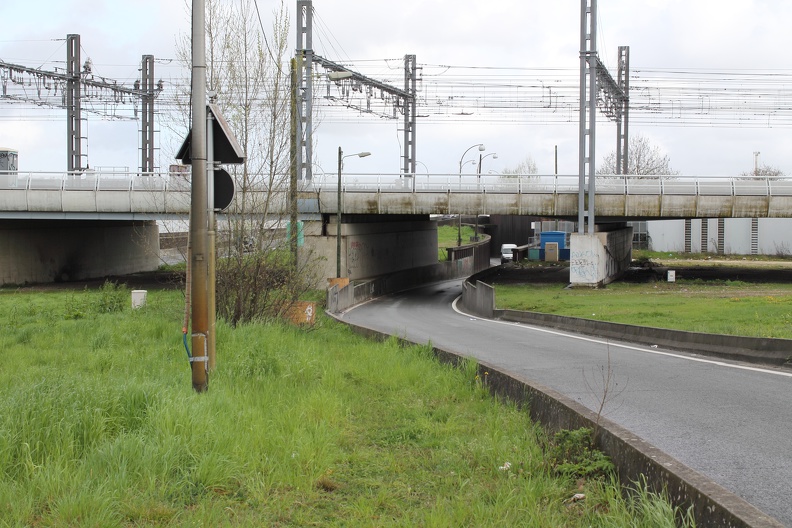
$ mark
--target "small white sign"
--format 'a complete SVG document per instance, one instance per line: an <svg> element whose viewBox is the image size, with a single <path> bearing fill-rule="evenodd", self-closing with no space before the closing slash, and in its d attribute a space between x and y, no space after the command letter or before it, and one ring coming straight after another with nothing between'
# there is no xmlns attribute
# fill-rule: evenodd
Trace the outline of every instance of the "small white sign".
<svg viewBox="0 0 792 528"><path fill-rule="evenodd" d="M675 270L668 270L667 275L667 281L670 282L675 282Z"/></svg>

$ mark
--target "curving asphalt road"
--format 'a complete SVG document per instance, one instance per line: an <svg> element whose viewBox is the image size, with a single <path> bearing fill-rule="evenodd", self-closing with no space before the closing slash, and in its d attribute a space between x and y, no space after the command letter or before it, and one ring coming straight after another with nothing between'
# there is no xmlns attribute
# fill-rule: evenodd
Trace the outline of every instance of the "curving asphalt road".
<svg viewBox="0 0 792 528"><path fill-rule="evenodd" d="M788 526L792 527L792 502L789 498L792 475L792 370L764 368L650 347L614 342L513 323L480 319L455 312L451 304L461 293L461 280L433 284L375 300L352 309L342 316L343 320L422 343L427 343L498 366L550 387L596 411L602 396L602 372L610 368L614 382L613 398L606 404L603 414L688 466L700 472Z"/></svg>

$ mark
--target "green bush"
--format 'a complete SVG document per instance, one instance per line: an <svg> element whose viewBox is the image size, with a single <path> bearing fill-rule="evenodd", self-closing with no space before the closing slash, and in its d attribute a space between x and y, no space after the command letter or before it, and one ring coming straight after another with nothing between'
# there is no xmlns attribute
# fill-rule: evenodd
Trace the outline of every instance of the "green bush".
<svg viewBox="0 0 792 528"><path fill-rule="evenodd" d="M100 295L96 303L96 311L99 313L114 313L123 311L130 296L130 291L126 285L120 285L114 282L106 281L100 289Z"/></svg>
<svg viewBox="0 0 792 528"><path fill-rule="evenodd" d="M547 455L547 462L556 474L574 478L596 479L606 477L614 471L614 465L606 455L593 447L593 431L589 428L581 428L576 430L562 430L556 433Z"/></svg>

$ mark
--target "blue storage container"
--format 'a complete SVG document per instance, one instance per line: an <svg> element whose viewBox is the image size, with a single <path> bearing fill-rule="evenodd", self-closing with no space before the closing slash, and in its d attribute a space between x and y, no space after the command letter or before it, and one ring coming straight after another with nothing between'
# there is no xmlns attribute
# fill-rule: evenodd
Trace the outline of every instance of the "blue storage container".
<svg viewBox="0 0 792 528"><path fill-rule="evenodd" d="M554 242L558 243L558 250L566 249L565 240L566 242L566 232L560 231L546 231L540 233L540 245L542 250L545 250L545 246L547 242Z"/></svg>

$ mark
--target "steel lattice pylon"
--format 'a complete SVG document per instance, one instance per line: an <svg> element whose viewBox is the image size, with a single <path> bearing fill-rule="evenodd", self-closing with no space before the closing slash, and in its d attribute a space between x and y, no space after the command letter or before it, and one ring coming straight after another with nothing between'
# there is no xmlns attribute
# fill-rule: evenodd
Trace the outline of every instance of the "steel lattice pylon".
<svg viewBox="0 0 792 528"><path fill-rule="evenodd" d="M606 116L617 121L617 173L626 173L628 164L629 72L629 47L623 46L619 47L619 82L615 81L600 60L597 53L597 0L581 0L580 67L580 103L579 148L578 233L584 233L585 222L588 221L588 233L593 235L595 228L595 209L596 113L598 104Z"/></svg>
<svg viewBox="0 0 792 528"><path fill-rule="evenodd" d="M348 80L373 89L377 89L396 97L394 116L397 108L404 114L404 151L402 169L404 176L414 176L416 161L416 99L417 69L415 55L405 55L404 89L397 88L355 72L339 64L315 54L312 48L313 9L311 0L297 0L297 45L295 57L297 61L297 85L295 94L297 117L296 148L297 178L301 180L312 180L312 151L313 79L312 75L313 65L317 64L338 75L337 80Z"/></svg>
<svg viewBox="0 0 792 528"><path fill-rule="evenodd" d="M94 99L98 95L112 102L126 104L126 96L133 100L140 97L142 110L141 172L154 172L154 101L163 89L163 82L154 83L154 56L145 54L142 59L142 86L140 80L135 81L133 89L119 85L116 81L93 74L90 58L82 64L80 34L68 34L66 41L67 52L66 63L66 73L45 71L35 68L0 61L0 79L3 83L0 98L16 102L29 101L37 105L67 109L67 172L81 172L87 168L84 158L82 121L86 112L108 115L83 104L83 100L89 98ZM9 94L7 84L24 86L26 79L28 85L36 84L37 89L34 93L18 95ZM62 89L62 99L57 97L58 87Z"/></svg>

